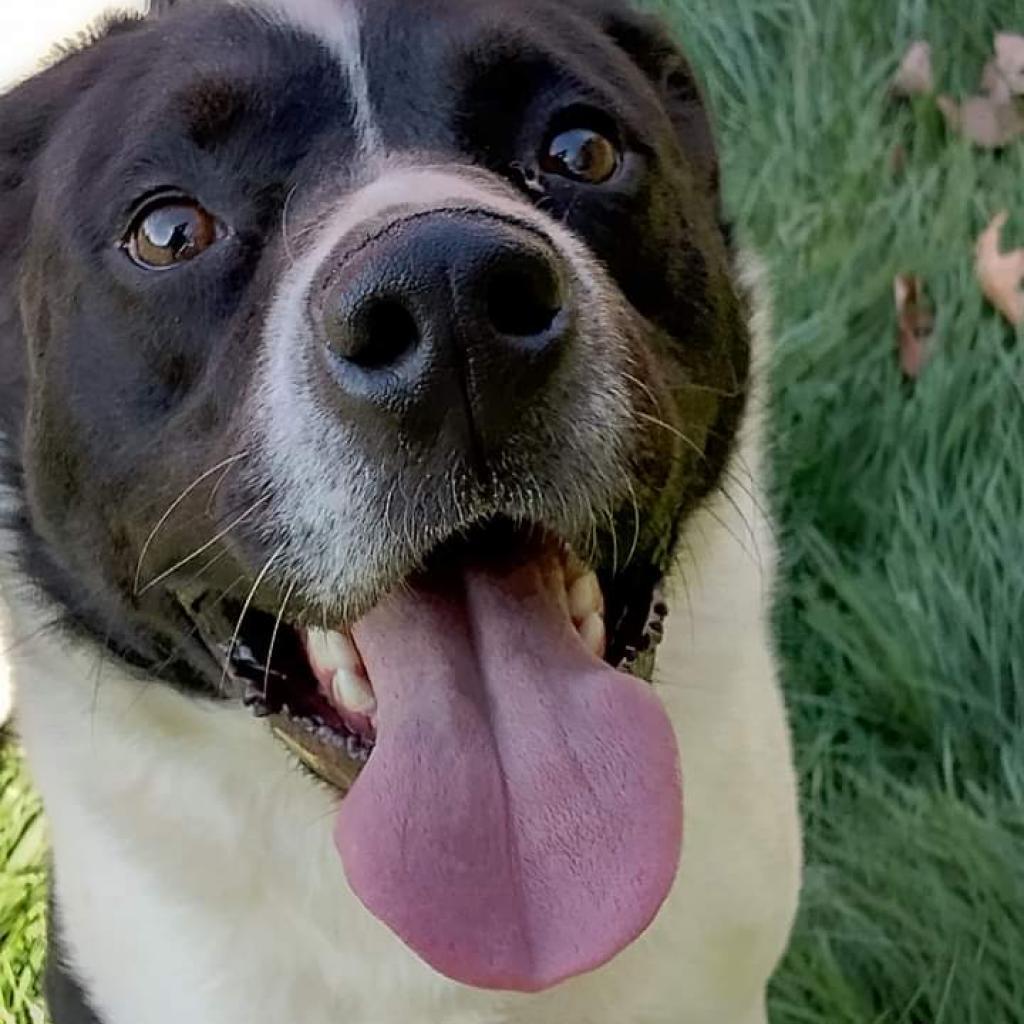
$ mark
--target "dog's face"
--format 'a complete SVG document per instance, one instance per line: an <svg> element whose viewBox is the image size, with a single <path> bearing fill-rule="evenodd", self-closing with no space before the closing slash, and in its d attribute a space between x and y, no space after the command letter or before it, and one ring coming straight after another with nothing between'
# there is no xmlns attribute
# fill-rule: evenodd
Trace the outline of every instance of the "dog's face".
<svg viewBox="0 0 1024 1024"><path fill-rule="evenodd" d="M659 592L684 518L719 481L744 404L749 342L718 209L715 157L707 118L686 64L657 25L610 0L268 0L264 4L195 3L122 24L0 100L0 230L13 242L0 257L0 403L12 458L9 481L23 496L23 565L73 625L140 670L193 695L248 704L320 776L345 791L366 764L339 814L338 846L350 881L365 903L438 969L470 984L539 989L605 960L645 927L674 877L680 830L675 753L665 720L634 676L649 675L664 609ZM595 942L538 937L536 907ZM448 863L461 846L474 854L456 868L434 866L409 882L411 856ZM499 926L484 920L480 902L509 907Z"/></svg>

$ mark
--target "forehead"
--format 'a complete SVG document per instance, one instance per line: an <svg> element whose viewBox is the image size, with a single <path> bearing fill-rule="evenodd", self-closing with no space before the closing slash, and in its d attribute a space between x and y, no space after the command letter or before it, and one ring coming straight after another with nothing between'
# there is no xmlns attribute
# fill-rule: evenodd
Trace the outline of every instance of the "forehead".
<svg viewBox="0 0 1024 1024"><path fill-rule="evenodd" d="M652 143L663 129L663 111L644 77L605 29L620 7L615 0L188 0L170 13L113 36L98 50L82 117L68 118L41 171L62 182L72 166L79 186L92 194L96 210L116 207L124 197L173 184L227 210L237 194L249 195L270 209L281 194L297 192L314 205L317 192L344 187L374 169L377 155L411 153L487 162L492 154L506 164L519 144L533 146L549 111L537 97L562 105L587 102L615 114L637 140ZM50 203L60 207L65 188L51 190ZM95 124L117 124L117 132L94 132Z"/></svg>
<svg viewBox="0 0 1024 1024"><path fill-rule="evenodd" d="M187 4L122 41L116 60L125 65L116 88L136 85L121 92L140 115L144 113L196 121L201 133L210 119L224 122L263 99L264 113L297 92L320 96L355 118L370 141L408 142L403 139L374 140L373 135L403 134L412 122L422 128L440 120L450 120L453 107L474 105L469 90L510 91L558 83L605 95L593 99L622 102L642 84L635 70L601 29L612 9L605 0L223 0L219 3ZM517 68L515 78L501 79Z"/></svg>
<svg viewBox="0 0 1024 1024"><path fill-rule="evenodd" d="M598 27L617 10L626 9L618 0L228 0L231 7L257 15L270 23L303 29L343 56L380 57L383 49L409 58L409 45L427 54L460 45L476 46L482 37L561 40L562 45Z"/></svg>
<svg viewBox="0 0 1024 1024"><path fill-rule="evenodd" d="M646 99L644 84L634 67L603 30L612 8L587 0L357 0L362 64L370 105L398 145L411 141L402 136L413 125L455 106L464 114L484 109L515 114L515 106L543 87L563 86L600 105L618 107L624 116L643 114L634 109L639 99Z"/></svg>

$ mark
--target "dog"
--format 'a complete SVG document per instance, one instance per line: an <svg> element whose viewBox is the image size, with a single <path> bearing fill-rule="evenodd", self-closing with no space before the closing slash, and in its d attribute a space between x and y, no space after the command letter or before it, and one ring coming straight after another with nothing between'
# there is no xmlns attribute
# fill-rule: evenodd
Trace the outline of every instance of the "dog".
<svg viewBox="0 0 1024 1024"><path fill-rule="evenodd" d="M766 985L784 950L797 906L801 867L795 776L768 624L775 545L763 495L760 418L764 357L752 287L720 212L718 163L710 115L690 67L661 21L618 0L186 0L112 18L0 99L0 434L3 438L4 584L20 733L51 824L53 887L46 993L55 1024L252 1024L293 1019L322 1024L764 1024Z"/></svg>

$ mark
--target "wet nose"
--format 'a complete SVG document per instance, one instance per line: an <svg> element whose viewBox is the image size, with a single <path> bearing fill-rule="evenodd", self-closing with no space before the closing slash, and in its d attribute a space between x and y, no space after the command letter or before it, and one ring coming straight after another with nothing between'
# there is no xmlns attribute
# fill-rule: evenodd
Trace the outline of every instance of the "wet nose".
<svg viewBox="0 0 1024 1024"><path fill-rule="evenodd" d="M451 429L474 447L492 448L508 436L528 405L549 382L565 351L571 334L569 274L550 242L531 229L488 214L438 212L410 217L386 229L348 255L343 254L336 268L329 270L319 289L319 314L332 380L345 400L406 435L431 435Z"/></svg>

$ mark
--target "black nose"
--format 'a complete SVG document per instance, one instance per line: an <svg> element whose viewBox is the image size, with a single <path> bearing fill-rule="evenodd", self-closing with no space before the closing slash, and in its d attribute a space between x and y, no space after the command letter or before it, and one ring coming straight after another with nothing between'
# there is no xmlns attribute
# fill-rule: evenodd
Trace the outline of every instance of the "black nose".
<svg viewBox="0 0 1024 1024"><path fill-rule="evenodd" d="M567 270L551 245L532 230L483 213L436 213L410 217L388 228L328 269L316 293L331 375L347 407L400 430L405 439L430 443L449 433L451 442L487 450L507 439L527 407L552 378L571 335Z"/></svg>

